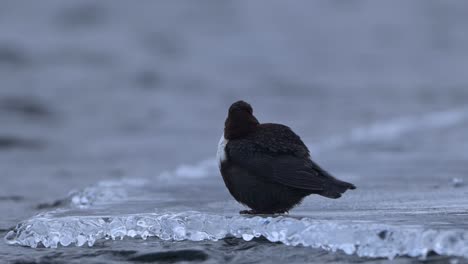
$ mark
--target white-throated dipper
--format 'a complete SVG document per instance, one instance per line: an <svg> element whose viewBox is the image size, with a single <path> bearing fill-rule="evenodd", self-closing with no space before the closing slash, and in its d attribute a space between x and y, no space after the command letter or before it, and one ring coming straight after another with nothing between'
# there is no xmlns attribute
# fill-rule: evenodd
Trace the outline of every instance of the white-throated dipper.
<svg viewBox="0 0 468 264"><path fill-rule="evenodd" d="M338 198L347 190L356 188L353 184L336 179L311 160L308 148L302 141L289 127L279 124L268 123L260 124L253 114L253 110L249 103L242 101L231 104L225 124L224 133L219 142L217 156L221 173L226 186L231 194L236 200L252 209L239 212L243 214L268 214L285 213L298 204L308 195L315 194L334 199Z"/></svg>

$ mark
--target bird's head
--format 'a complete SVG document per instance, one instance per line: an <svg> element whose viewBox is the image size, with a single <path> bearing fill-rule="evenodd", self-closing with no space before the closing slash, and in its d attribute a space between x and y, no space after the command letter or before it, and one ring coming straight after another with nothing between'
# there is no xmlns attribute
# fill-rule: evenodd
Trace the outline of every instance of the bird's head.
<svg viewBox="0 0 468 264"><path fill-rule="evenodd" d="M231 105L228 112L228 116L225 122L224 137L229 140L230 139L240 138L245 136L251 132L260 124L253 114L253 110L250 104L244 101L237 101Z"/></svg>

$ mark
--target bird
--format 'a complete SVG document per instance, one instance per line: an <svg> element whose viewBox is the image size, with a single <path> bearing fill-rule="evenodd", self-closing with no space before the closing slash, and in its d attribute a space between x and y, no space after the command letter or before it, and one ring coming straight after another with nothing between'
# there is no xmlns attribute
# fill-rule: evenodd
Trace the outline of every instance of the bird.
<svg viewBox="0 0 468 264"><path fill-rule="evenodd" d="M274 123L260 123L253 114L253 110L250 104L242 100L233 103L229 108L224 127L224 132L218 144L217 155L218 166L224 182L229 192L237 202L247 206L251 210L241 210L239 214L282 214L287 213L294 207L301 203L306 196L314 194L334 199L340 198L348 189L356 189L355 185L335 178L311 159L310 152L299 136L295 133L288 126Z"/></svg>

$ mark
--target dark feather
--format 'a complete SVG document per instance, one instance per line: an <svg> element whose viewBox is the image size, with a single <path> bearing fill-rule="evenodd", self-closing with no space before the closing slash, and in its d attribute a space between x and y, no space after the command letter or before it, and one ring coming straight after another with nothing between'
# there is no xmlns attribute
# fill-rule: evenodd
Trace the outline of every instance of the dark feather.
<svg viewBox="0 0 468 264"><path fill-rule="evenodd" d="M311 160L308 148L296 134L287 126L272 123L260 124L254 116L252 107L244 101L238 101L231 105L225 124L224 137L229 142L224 146L225 158L220 163L220 170L227 188L234 198L252 209L249 213L282 213L286 212L301 202L304 197L311 194L318 194L330 198L339 198L346 190L356 188L352 184L336 179Z"/></svg>
<svg viewBox="0 0 468 264"><path fill-rule="evenodd" d="M334 193L341 193L348 189L352 189L354 186L336 179L320 167L309 158L309 152L307 148L300 138L290 129L286 126L274 124L264 124L259 127L259 132L251 133L246 138L231 140L226 147L226 152L230 162L239 166L265 180L270 182L274 182L294 188L306 190L321 194L328 197L333 196L338 196Z"/></svg>

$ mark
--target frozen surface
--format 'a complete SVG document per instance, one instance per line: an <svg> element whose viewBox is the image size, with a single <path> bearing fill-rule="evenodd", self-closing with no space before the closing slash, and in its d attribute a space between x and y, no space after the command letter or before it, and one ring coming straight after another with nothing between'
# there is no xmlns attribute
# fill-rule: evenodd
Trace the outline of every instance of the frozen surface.
<svg viewBox="0 0 468 264"><path fill-rule="evenodd" d="M374 180L365 180L367 166L356 166L343 175L344 179L357 183L358 190L346 194L342 199L335 201L317 197L308 198L302 205L285 216L262 216L248 217L236 215L240 208L228 196L218 174L214 160L209 159L192 166L183 165L171 172L167 171L152 179L126 179L102 182L70 195L68 207L36 216L18 225L15 230L8 233L5 238L8 243L34 247L42 246L46 247L94 245L96 241L104 239L142 238L155 237L165 240L215 241L228 237L237 237L248 241L256 237L263 237L272 242L280 242L290 246L305 246L333 251L341 250L346 253L366 257L382 257L393 258L397 256L425 257L430 253L468 258L468 220L467 189L457 182L454 186L449 170L443 175L437 175L437 162L441 159L440 154L445 152L444 159L462 157L466 144L459 141L464 132L460 128L468 125L466 108L441 112L427 113L418 117L406 117L351 130L349 135L333 136L333 138L342 138L340 144L329 145L330 140L325 139L321 150L323 154L332 149L339 149L342 156L358 147L374 144L378 147L398 148L410 143L412 148L405 151L405 157L388 155L383 160L376 152L369 156L347 157L350 163L364 158L375 166L386 166L385 173L401 173L390 177L373 173ZM403 180L404 171L419 166L421 162L434 164L432 174L421 176L413 175L413 181ZM427 145L425 138L441 132L448 133L444 148L437 146L437 152ZM449 149L454 157L447 156ZM395 170L392 164L400 164Z"/></svg>
<svg viewBox="0 0 468 264"><path fill-rule="evenodd" d="M190 212L160 214L154 213L106 217L96 216L86 216L80 217L72 216L54 217L54 214L47 214L36 217L19 225L16 230L9 233L6 238L8 243L33 247L42 246L55 248L60 245L93 246L98 239L122 239L126 237L146 239L151 236L166 240L189 240L194 241L211 240L216 241L231 236L249 241L256 237L262 236L272 242L279 242L292 246L307 246L332 251L341 250L348 254L356 254L362 257L382 257L393 258L397 256L426 257L428 253L433 252L442 255L468 257L468 233L466 224L462 223L456 228L444 226L467 217L468 213L446 212L447 216L440 219L432 219L431 223L424 225L420 223L400 223L402 216L411 217L398 212L398 221L375 222L375 221L332 220L322 216L318 219L303 217L298 218L285 216L271 217L251 217L216 215ZM433 217L435 214L423 215L419 217Z"/></svg>

